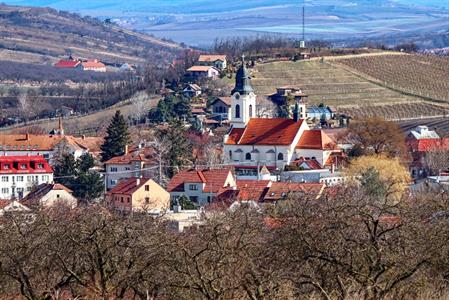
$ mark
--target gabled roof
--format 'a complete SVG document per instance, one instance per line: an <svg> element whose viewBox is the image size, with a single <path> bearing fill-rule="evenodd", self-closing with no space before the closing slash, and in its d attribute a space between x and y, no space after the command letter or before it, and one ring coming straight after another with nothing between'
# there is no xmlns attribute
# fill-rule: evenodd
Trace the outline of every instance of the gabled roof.
<svg viewBox="0 0 449 300"><path fill-rule="evenodd" d="M419 138L421 139L408 140L407 143L413 152L414 151L422 152L435 151L449 151L449 138L438 139L432 138Z"/></svg>
<svg viewBox="0 0 449 300"><path fill-rule="evenodd" d="M225 187L226 180L232 172L228 169L210 169L196 170L192 169L188 170L182 171L175 175L169 183L167 190L169 192L184 192L184 184L195 183L200 183L205 184L203 191L205 193L217 193L221 189Z"/></svg>
<svg viewBox="0 0 449 300"><path fill-rule="evenodd" d="M135 192L143 186L147 184L152 179L146 178L129 178L121 181L111 190L108 193L108 195L117 194L133 195L134 193Z"/></svg>
<svg viewBox="0 0 449 300"><path fill-rule="evenodd" d="M194 91L201 91L201 87L199 85L195 84L188 84L186 88L185 89L189 88Z"/></svg>
<svg viewBox="0 0 449 300"><path fill-rule="evenodd" d="M187 69L187 72L207 72L211 69L213 69L217 71L219 71L219 70L212 66L192 66L191 68Z"/></svg>
<svg viewBox="0 0 449 300"><path fill-rule="evenodd" d="M153 156L154 152L153 148L149 147L145 147L143 148L137 148L133 150L126 154L120 156L114 157L109 160L105 162L105 164L124 165L130 164L134 162L137 162L150 163L154 162Z"/></svg>
<svg viewBox="0 0 449 300"><path fill-rule="evenodd" d="M75 148L79 148L91 152L101 152L100 148L104 141L105 140L101 137L84 137L64 136L64 138L70 146L71 145L75 147Z"/></svg>
<svg viewBox="0 0 449 300"><path fill-rule="evenodd" d="M298 167L302 167L306 170L318 170L323 169L323 168L319 162L315 159L299 159L295 161L294 160L294 164L298 166Z"/></svg>
<svg viewBox="0 0 449 300"><path fill-rule="evenodd" d="M322 183L302 183L280 182L274 182L269 189L265 196L264 201L276 201L280 200L285 199L293 194L305 194L315 196L319 196L323 189L325 185Z"/></svg>
<svg viewBox="0 0 449 300"><path fill-rule="evenodd" d="M60 68L75 68L81 64L81 62L80 61L70 60L61 60L53 66Z"/></svg>
<svg viewBox="0 0 449 300"><path fill-rule="evenodd" d="M226 59L226 55L200 55L198 61L203 62L208 62L223 61L223 63Z"/></svg>
<svg viewBox="0 0 449 300"><path fill-rule="evenodd" d="M85 68L94 68L92 69L99 68L104 68L107 66L101 62L100 62L97 60L93 60L91 61L87 61L82 63L84 69Z"/></svg>
<svg viewBox="0 0 449 300"><path fill-rule="evenodd" d="M44 156L0 156L0 174L49 174L53 173L53 169L43 157ZM21 166L24 165L24 167Z"/></svg>
<svg viewBox="0 0 449 300"><path fill-rule="evenodd" d="M304 120L300 120L296 123L293 119L279 118L272 119L258 118L253 118L248 123L245 129L243 130L239 128L233 128L230 133L226 144L243 145L291 145L293 142Z"/></svg>
<svg viewBox="0 0 449 300"><path fill-rule="evenodd" d="M411 136L412 136L416 139L438 139L440 138L438 134L433 130L428 130L430 129L426 126L417 126L415 129L410 131Z"/></svg>
<svg viewBox="0 0 449 300"><path fill-rule="evenodd" d="M270 187L273 183L269 180L237 180L238 193L236 199L236 200L243 201L255 201L259 202L263 200Z"/></svg>
<svg viewBox="0 0 449 300"><path fill-rule="evenodd" d="M307 130L303 132L303 133L296 147L298 149L311 149L328 150L333 150L336 146L335 142L322 130Z"/></svg>
<svg viewBox="0 0 449 300"><path fill-rule="evenodd" d="M212 101L213 102L209 105L212 105L216 103L217 101L221 101L222 102L228 106L230 107L232 103L232 98L230 97L219 97Z"/></svg>
<svg viewBox="0 0 449 300"><path fill-rule="evenodd" d="M43 183L33 188L31 192L19 202L23 203L21 204L30 205L39 205L40 200L51 191L54 190L65 191L68 193L72 194L74 192L60 183L52 184Z"/></svg>

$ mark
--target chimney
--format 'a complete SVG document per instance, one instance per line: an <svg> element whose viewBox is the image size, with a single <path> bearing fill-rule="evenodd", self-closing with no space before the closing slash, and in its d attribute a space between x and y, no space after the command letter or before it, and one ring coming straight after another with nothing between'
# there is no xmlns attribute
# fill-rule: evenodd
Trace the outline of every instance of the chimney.
<svg viewBox="0 0 449 300"><path fill-rule="evenodd" d="M126 145L125 146L124 154L128 154L129 152L129 147L130 146Z"/></svg>
<svg viewBox="0 0 449 300"><path fill-rule="evenodd" d="M82 140L85 140L86 136L84 135L82 135Z"/></svg>
<svg viewBox="0 0 449 300"><path fill-rule="evenodd" d="M136 178L136 186L139 186L140 184L140 178Z"/></svg>
<svg viewBox="0 0 449 300"><path fill-rule="evenodd" d="M298 122L300 118L299 111L299 107L297 102L296 101L294 110L293 114L293 118L294 122Z"/></svg>

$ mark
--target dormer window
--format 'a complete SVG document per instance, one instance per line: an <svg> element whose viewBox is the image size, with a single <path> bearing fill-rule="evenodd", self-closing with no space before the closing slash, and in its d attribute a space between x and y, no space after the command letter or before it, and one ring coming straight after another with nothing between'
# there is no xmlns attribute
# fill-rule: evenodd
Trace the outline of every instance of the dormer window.
<svg viewBox="0 0 449 300"><path fill-rule="evenodd" d="M37 166L37 168L41 169L45 168L44 167L43 163L38 163Z"/></svg>
<svg viewBox="0 0 449 300"><path fill-rule="evenodd" d="M20 163L20 169L24 170L27 169L27 164L22 163L21 165Z"/></svg>
<svg viewBox="0 0 449 300"><path fill-rule="evenodd" d="M10 169L10 165L8 164L4 164L4 168L5 170L9 170Z"/></svg>

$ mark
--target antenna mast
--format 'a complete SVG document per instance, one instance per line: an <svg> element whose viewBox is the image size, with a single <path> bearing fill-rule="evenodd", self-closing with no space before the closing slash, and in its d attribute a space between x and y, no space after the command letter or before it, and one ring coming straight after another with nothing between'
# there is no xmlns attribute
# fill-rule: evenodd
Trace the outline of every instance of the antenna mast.
<svg viewBox="0 0 449 300"><path fill-rule="evenodd" d="M300 48L305 48L305 0L302 0L302 40L300 42Z"/></svg>

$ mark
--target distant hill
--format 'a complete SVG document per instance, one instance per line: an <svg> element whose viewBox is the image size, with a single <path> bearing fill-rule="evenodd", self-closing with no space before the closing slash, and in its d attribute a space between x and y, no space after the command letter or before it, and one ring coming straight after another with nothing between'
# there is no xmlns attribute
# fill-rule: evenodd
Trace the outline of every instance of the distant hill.
<svg viewBox="0 0 449 300"><path fill-rule="evenodd" d="M178 44L157 39L147 35L138 33L105 23L90 17L82 17L76 14L57 10L50 8L41 8L0 5L0 60L36 63L52 63L61 58L71 55L77 58L92 59L98 59L107 63L143 63L147 61L159 62L171 59L181 48Z"/></svg>

